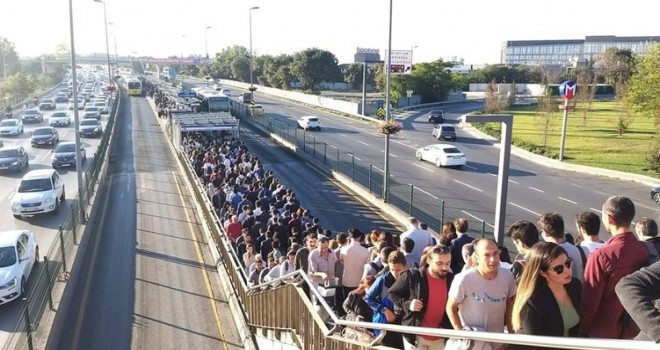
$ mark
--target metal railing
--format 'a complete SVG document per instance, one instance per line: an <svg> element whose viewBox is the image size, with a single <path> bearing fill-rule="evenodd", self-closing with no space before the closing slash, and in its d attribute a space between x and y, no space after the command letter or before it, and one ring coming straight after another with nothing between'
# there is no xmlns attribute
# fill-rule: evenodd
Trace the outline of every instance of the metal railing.
<svg viewBox="0 0 660 350"><path fill-rule="evenodd" d="M238 257L222 227L221 222L214 210L202 182L196 175L183 151L175 150L180 165L201 214L204 227L208 229L213 240L212 244L219 250L220 258L217 264L221 264L228 274L233 291L241 303L248 324L254 329L271 332L275 334L287 333L301 349L354 349L387 348L378 344L387 331L454 338L461 338L502 343L570 349L648 350L658 348L656 343L625 340L571 338L464 331L348 321L340 319L334 312L317 289L318 285L300 270L272 281L251 287L247 286L245 273ZM357 327L367 329L382 329L381 337L374 338L370 343L347 339L340 334L341 327ZM342 163L340 159L335 165ZM324 159L328 161L327 153Z"/></svg>
<svg viewBox="0 0 660 350"><path fill-rule="evenodd" d="M80 216L89 201L94 192L94 188L102 175L101 170L105 162L108 146L114 133L115 118L121 104L120 91L116 90L116 97L113 102L113 107L108 116L105 132L102 137L94 157L87 160L92 162L83 175L85 191L83 197L78 193L68 207L68 211L58 228L56 237L44 256L37 257L41 260L35 267L34 273L30 277L27 293L21 299L22 307L18 320L7 341L1 349L25 349L34 350L34 338L47 306L51 311L55 311L52 294L56 281L67 282L69 275L69 270L73 263L75 246L79 244L81 232L80 233L81 224L87 220ZM48 333L47 329L44 333Z"/></svg>

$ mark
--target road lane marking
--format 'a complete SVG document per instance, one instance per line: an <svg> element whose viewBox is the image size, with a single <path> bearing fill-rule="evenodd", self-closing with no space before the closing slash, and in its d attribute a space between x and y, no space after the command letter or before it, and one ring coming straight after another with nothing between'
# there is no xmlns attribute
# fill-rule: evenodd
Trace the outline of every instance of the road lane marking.
<svg viewBox="0 0 660 350"><path fill-rule="evenodd" d="M498 175L493 173L488 173L488 175L495 177L499 176Z"/></svg>
<svg viewBox="0 0 660 350"><path fill-rule="evenodd" d="M511 204L513 206L526 211L530 213L540 217L541 215L541 214L529 209L517 204L513 202L509 202L509 204Z"/></svg>
<svg viewBox="0 0 660 350"><path fill-rule="evenodd" d="M420 191L421 192L430 196L435 199L438 199L438 197L418 187L415 187L415 189Z"/></svg>
<svg viewBox="0 0 660 350"><path fill-rule="evenodd" d="M408 144L398 141L392 141L390 142L396 143L409 148L414 150L418 149L417 148Z"/></svg>
<svg viewBox="0 0 660 350"><path fill-rule="evenodd" d="M534 187L530 186L528 187L533 190L541 193L545 193L544 191Z"/></svg>
<svg viewBox="0 0 660 350"><path fill-rule="evenodd" d="M381 172L384 172L384 170L379 168L375 166L372 166L373 168Z"/></svg>
<svg viewBox="0 0 660 350"><path fill-rule="evenodd" d="M571 200L558 196L557 198L561 200L563 200L570 203L575 204L579 204L576 202Z"/></svg>
<svg viewBox="0 0 660 350"><path fill-rule="evenodd" d="M394 157L395 158L399 158L398 156L390 152L390 156ZM385 151L381 149L380 151L383 153L385 153Z"/></svg>
<svg viewBox="0 0 660 350"><path fill-rule="evenodd" d="M41 159L40 161L43 162L45 162L47 158L51 155L50 153L46 153Z"/></svg>
<svg viewBox="0 0 660 350"><path fill-rule="evenodd" d="M200 247L199 243L195 234L195 230L192 224L192 221L187 210L184 208L183 212L184 212L189 227L189 231L194 245L197 256L200 269L201 269L203 278L205 282L207 291L218 329L220 333L225 350L229 349L217 306L216 299L211 284L208 271L205 264L202 251ZM184 198L181 190L181 186L175 172L172 170L172 175L176 184L177 191L179 195L182 204L187 203Z"/></svg>
<svg viewBox="0 0 660 350"><path fill-rule="evenodd" d="M508 181L515 184L519 184L520 183L514 180L509 179Z"/></svg>
<svg viewBox="0 0 660 350"><path fill-rule="evenodd" d="M337 149L339 148L331 144L327 144L327 146Z"/></svg>
<svg viewBox="0 0 660 350"><path fill-rule="evenodd" d="M354 155L355 154L349 153L345 153L348 155L354 157L355 160L361 161L362 160Z"/></svg>
<svg viewBox="0 0 660 350"><path fill-rule="evenodd" d="M600 214L603 212L601 210L590 207L590 211L591 210Z"/></svg>
<svg viewBox="0 0 660 350"><path fill-rule="evenodd" d="M425 170L430 172L433 173L434 171L427 168L419 164L413 163L412 163L413 165Z"/></svg>
<svg viewBox="0 0 660 350"><path fill-rule="evenodd" d="M369 144L358 140L353 140L355 141L362 144L366 146L369 146Z"/></svg>
<svg viewBox="0 0 660 350"><path fill-rule="evenodd" d="M464 210L461 210L462 213L471 217L476 220L484 222L486 225L492 228L495 226L488 223L476 216Z"/></svg>
<svg viewBox="0 0 660 350"><path fill-rule="evenodd" d="M455 179L452 181L454 181L467 187L471 188L480 192L482 192L484 191L478 188L465 183Z"/></svg>
<svg viewBox="0 0 660 350"><path fill-rule="evenodd" d="M477 168L472 166L466 165L463 166L465 167L472 170L478 170Z"/></svg>
<svg viewBox="0 0 660 350"><path fill-rule="evenodd" d="M338 133L338 135L348 138L349 136L346 135L341 133Z"/></svg>

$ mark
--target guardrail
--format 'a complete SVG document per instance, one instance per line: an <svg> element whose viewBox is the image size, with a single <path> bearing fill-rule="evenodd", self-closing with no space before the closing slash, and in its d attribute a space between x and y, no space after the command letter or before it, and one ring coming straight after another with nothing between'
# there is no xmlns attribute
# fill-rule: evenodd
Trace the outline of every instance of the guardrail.
<svg viewBox="0 0 660 350"><path fill-rule="evenodd" d="M544 347L557 347L568 349L648 350L657 348L657 343L623 340L568 338L464 331L347 321L339 318L334 312L317 289L318 285L300 270L269 282L254 286L248 287L244 270L214 210L201 181L197 177L184 153L178 149L176 156L194 196L196 205L200 206L204 226L209 230L215 246L220 253L220 259L216 264L222 264L229 276L231 287L241 303L249 325L262 332L268 332L276 337L282 333L289 333L295 344L304 349L354 349L387 348L378 344L387 331L454 338L464 338L483 341ZM340 331L342 327L354 327L383 330L380 337L374 338L370 343L348 339L342 336Z"/></svg>
<svg viewBox="0 0 660 350"><path fill-rule="evenodd" d="M108 116L108 120L105 131L98 146L97 151L91 159L91 165L83 175L84 183L84 197L79 193L75 196L63 221L59 226L56 237L39 264L42 267L31 276L30 287L27 292L22 298L23 307L18 320L7 342L3 345L2 349L34 349L34 334L39 330L39 324L47 306L51 311L55 311L52 296L52 291L56 281L68 281L68 269L72 266L72 258L75 246L79 243L80 229L86 218L80 216L81 208L87 208L88 201L93 194L95 186L100 181L101 170L106 160L108 146L113 136L116 116L121 104L121 95L116 88L116 97L113 102L113 107ZM43 331L48 334L48 329Z"/></svg>

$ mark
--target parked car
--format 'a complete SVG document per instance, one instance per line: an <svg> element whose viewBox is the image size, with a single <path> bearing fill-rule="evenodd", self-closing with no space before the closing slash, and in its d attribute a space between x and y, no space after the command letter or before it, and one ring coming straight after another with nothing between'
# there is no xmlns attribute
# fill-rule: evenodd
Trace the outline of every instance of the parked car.
<svg viewBox="0 0 660 350"><path fill-rule="evenodd" d="M437 167L452 166L460 167L466 164L466 155L453 145L445 144L434 144L419 148L416 152L416 158L419 160L427 161L435 164Z"/></svg>
<svg viewBox="0 0 660 350"><path fill-rule="evenodd" d="M432 136L438 140L442 139L447 140L456 141L456 131L454 127L450 125L443 124L439 124L434 127L434 128L432 132Z"/></svg>
<svg viewBox="0 0 660 350"><path fill-rule="evenodd" d="M82 119L93 118L100 120L101 118L101 111L99 107L91 106L84 108L82 117L84 118Z"/></svg>
<svg viewBox="0 0 660 350"><path fill-rule="evenodd" d="M443 110L433 110L429 112L428 117L428 122L431 123L444 123L445 119Z"/></svg>
<svg viewBox="0 0 660 350"><path fill-rule="evenodd" d="M7 147L0 148L0 171L19 171L29 166L29 158L27 153L22 146L11 146Z"/></svg>
<svg viewBox="0 0 660 350"><path fill-rule="evenodd" d="M43 99L39 104L39 110L55 110L56 108L56 104L55 100L51 99Z"/></svg>
<svg viewBox="0 0 660 350"><path fill-rule="evenodd" d="M656 187L651 190L651 197L656 203L660 204L660 187Z"/></svg>
<svg viewBox="0 0 660 350"><path fill-rule="evenodd" d="M26 294L26 284L35 266L39 261L39 248L36 242L35 235L32 231L26 230L14 230L10 231L0 232L0 305L8 303Z"/></svg>
<svg viewBox="0 0 660 350"><path fill-rule="evenodd" d="M43 114L37 109L28 109L22 112L21 119L24 122L42 122L44 119Z"/></svg>
<svg viewBox="0 0 660 350"><path fill-rule="evenodd" d="M59 132L54 128L49 126L47 127L42 127L36 128L32 131L31 144L33 147L47 145L56 145L59 141Z"/></svg>
<svg viewBox="0 0 660 350"><path fill-rule="evenodd" d="M21 120L13 119L7 119L0 122L0 136L15 136L23 133L24 129L23 124Z"/></svg>
<svg viewBox="0 0 660 350"><path fill-rule="evenodd" d="M45 213L56 212L59 210L60 202L64 201L66 196L65 191L65 186L58 172L53 169L40 169L36 170L32 170L23 176L11 201L11 207L12 213L15 218L21 218L22 215L33 215Z"/></svg>
<svg viewBox="0 0 660 350"><path fill-rule="evenodd" d="M102 125L99 120L93 119L85 119L80 121L80 125L79 127L81 136L98 136L102 135L103 131Z"/></svg>
<svg viewBox="0 0 660 350"><path fill-rule="evenodd" d="M321 123L319 119L317 117L313 116L304 116L300 118L299 118L297 122L299 128L301 128L305 130L312 129L317 129L319 132L321 129Z"/></svg>
<svg viewBox="0 0 660 350"><path fill-rule="evenodd" d="M53 112L49 117L49 126L53 127L60 126L69 126L71 123L71 119L68 113L66 112Z"/></svg>
<svg viewBox="0 0 660 350"><path fill-rule="evenodd" d="M52 152L53 154L51 160L52 166L53 168L69 166L76 166L76 161L77 153L81 156L81 163L84 163L86 159L86 152L85 148L81 146L80 150L76 153L76 146L75 142L68 141L58 144L57 146Z"/></svg>

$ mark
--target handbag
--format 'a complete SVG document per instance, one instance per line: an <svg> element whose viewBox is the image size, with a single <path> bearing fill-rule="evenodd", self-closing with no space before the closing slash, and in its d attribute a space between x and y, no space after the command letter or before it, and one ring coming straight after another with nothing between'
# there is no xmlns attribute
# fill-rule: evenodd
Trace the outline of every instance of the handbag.
<svg viewBox="0 0 660 350"><path fill-rule="evenodd" d="M444 350L491 350L490 343L485 342L481 341L475 341L471 339L457 338L449 338L445 343ZM485 329L478 327L464 326L461 330L470 331L485 331Z"/></svg>
<svg viewBox="0 0 660 350"><path fill-rule="evenodd" d="M347 327L349 326L343 328L340 335L344 338L361 342L370 343L374 337L372 333L361 327ZM361 316L357 316L355 320L361 322L365 319Z"/></svg>

